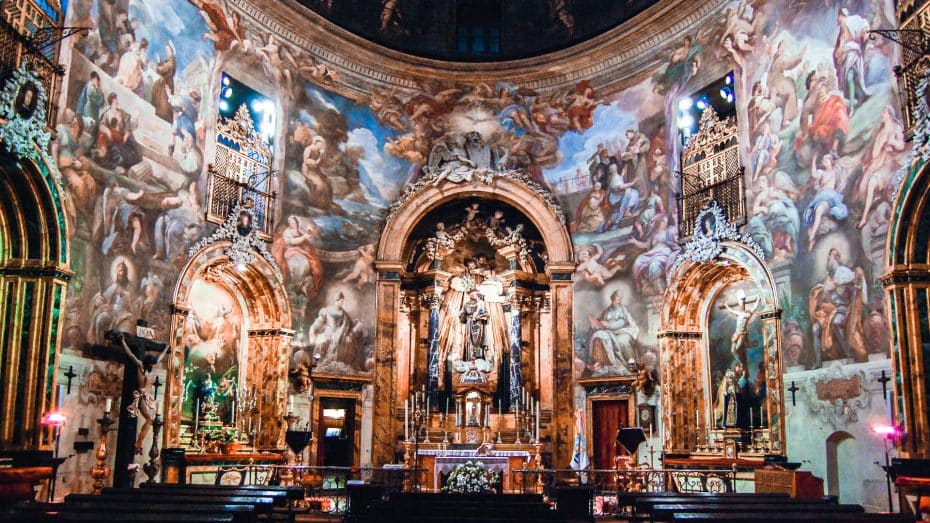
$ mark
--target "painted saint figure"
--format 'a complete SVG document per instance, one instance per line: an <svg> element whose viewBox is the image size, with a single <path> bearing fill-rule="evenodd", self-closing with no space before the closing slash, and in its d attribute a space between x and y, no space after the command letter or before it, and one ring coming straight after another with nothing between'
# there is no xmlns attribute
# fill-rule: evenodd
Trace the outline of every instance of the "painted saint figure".
<svg viewBox="0 0 930 523"><path fill-rule="evenodd" d="M628 362L635 359L634 345L639 333L639 328L629 311L623 303L623 293L618 289L611 294L611 302L599 317L588 317L591 325L594 330L590 338L591 355L594 375L616 374L614 373L629 374L633 371L628 367Z"/></svg>

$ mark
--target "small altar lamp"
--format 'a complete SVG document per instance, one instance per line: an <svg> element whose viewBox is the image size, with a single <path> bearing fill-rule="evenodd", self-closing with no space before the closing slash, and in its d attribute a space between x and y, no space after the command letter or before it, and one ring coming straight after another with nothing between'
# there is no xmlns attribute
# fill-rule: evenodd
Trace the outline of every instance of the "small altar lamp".
<svg viewBox="0 0 930 523"><path fill-rule="evenodd" d="M61 429L68 419L64 414L56 411L52 411L43 415L41 422L43 426L52 427L54 431L55 451L53 457L53 474L49 486L47 501L51 503L54 499L54 495L56 484L58 465L65 460L59 458L59 453Z"/></svg>
<svg viewBox="0 0 930 523"><path fill-rule="evenodd" d="M884 466L882 467L886 474L887 497L889 512L893 512L892 484L889 451L889 441L894 441L902 438L903 434L899 427L892 425L877 425L872 427L873 432L883 437L884 451Z"/></svg>
<svg viewBox="0 0 930 523"><path fill-rule="evenodd" d="M887 439L897 439L900 435L898 428L892 425L877 425L872 427L872 431L875 433L883 436Z"/></svg>

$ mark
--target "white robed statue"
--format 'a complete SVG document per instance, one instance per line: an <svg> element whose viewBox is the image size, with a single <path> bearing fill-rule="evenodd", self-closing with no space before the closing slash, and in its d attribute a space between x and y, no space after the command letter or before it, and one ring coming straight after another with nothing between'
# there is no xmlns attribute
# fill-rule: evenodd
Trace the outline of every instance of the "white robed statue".
<svg viewBox="0 0 930 523"><path fill-rule="evenodd" d="M486 383L488 375L494 367L494 351L488 349L493 345L488 335L489 331L488 326L490 315L483 296L477 288L472 288L468 294L469 298L462 307L460 314L460 320L464 325L464 354L462 359L453 361L454 370L461 373L459 383Z"/></svg>

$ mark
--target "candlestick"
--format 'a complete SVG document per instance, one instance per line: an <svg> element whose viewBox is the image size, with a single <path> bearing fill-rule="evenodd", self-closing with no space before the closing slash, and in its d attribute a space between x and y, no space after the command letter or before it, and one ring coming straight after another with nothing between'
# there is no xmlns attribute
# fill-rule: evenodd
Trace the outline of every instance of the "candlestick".
<svg viewBox="0 0 930 523"><path fill-rule="evenodd" d="M649 439L651 440L653 437L653 429L651 425L649 427Z"/></svg>
<svg viewBox="0 0 930 523"><path fill-rule="evenodd" d="M158 460L159 454L158 444L159 438L159 434L164 423L161 418L157 410L152 424L153 428L152 433L152 444L148 454L149 456L149 461L143 465L143 471L149 477L145 483L151 485L156 483L156 478L160 469L160 465Z"/></svg>
<svg viewBox="0 0 930 523"><path fill-rule="evenodd" d="M540 440L540 415L539 404L537 401L536 406L536 413L535 436L535 441L537 444Z"/></svg>
<svg viewBox="0 0 930 523"><path fill-rule="evenodd" d="M288 414L292 413L293 411L294 398L291 394L288 398L288 408L287 410Z"/></svg>
<svg viewBox="0 0 930 523"><path fill-rule="evenodd" d="M404 429L405 441L409 441L409 398L405 399L404 412Z"/></svg>
<svg viewBox="0 0 930 523"><path fill-rule="evenodd" d="M109 409L107 409L102 418L97 420L100 427L100 437L97 450L95 455L96 459L96 465L91 471L91 475L94 479L93 488L93 494L100 494L104 485L104 481L110 476L111 470L108 463L107 435L115 421L109 417Z"/></svg>

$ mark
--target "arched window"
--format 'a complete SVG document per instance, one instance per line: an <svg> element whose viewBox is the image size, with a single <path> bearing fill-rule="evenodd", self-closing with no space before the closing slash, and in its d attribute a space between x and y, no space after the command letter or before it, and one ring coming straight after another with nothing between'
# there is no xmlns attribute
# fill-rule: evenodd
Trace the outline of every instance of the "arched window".
<svg viewBox="0 0 930 523"><path fill-rule="evenodd" d="M455 20L456 24L457 52L465 54L488 55L500 54L501 49L501 5L499 0L459 0L456 4Z"/></svg>

